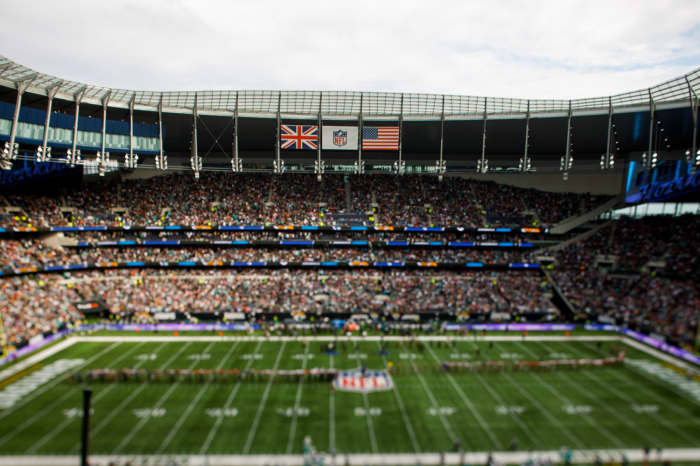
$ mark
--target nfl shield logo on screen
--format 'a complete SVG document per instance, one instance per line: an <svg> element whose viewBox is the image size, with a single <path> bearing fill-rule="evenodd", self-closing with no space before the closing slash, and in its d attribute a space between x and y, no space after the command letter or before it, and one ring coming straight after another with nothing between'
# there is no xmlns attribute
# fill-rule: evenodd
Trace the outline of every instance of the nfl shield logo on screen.
<svg viewBox="0 0 700 466"><path fill-rule="evenodd" d="M334 389L338 390L367 393L372 392L390 390L393 388L393 382L391 377L387 371L377 371L371 370L363 371L359 369L355 370L339 372L333 382Z"/></svg>
<svg viewBox="0 0 700 466"><path fill-rule="evenodd" d="M345 146L347 143L347 131L344 131L341 129L338 130L333 132L333 144L337 146Z"/></svg>

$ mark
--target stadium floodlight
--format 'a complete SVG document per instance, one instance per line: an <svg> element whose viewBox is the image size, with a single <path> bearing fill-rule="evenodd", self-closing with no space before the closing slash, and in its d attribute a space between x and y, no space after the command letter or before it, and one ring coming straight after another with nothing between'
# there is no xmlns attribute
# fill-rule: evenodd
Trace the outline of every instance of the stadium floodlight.
<svg viewBox="0 0 700 466"><path fill-rule="evenodd" d="M242 159L238 158L232 158L231 161L231 166L232 170L234 173L238 173L243 171L243 164Z"/></svg>
<svg viewBox="0 0 700 466"><path fill-rule="evenodd" d="M445 160L438 160L436 164L436 171L438 175L438 181L442 181L447 169L447 165Z"/></svg>
<svg viewBox="0 0 700 466"><path fill-rule="evenodd" d="M161 170L167 170L168 166L167 157L164 153L163 155L157 155L155 158L155 165L156 169Z"/></svg>
<svg viewBox="0 0 700 466"><path fill-rule="evenodd" d="M0 160L3 164L0 164L0 168L4 170L9 170L13 167L11 161L17 158L19 149L19 144L15 143L11 146L9 142L5 142L2 153L0 155Z"/></svg>
<svg viewBox="0 0 700 466"><path fill-rule="evenodd" d="M316 160L314 163L314 172L317 176L317 180L320 182L322 180L322 176L325 171L325 161L321 160Z"/></svg>
<svg viewBox="0 0 700 466"><path fill-rule="evenodd" d="M76 164L80 164L82 160L81 154L81 150L77 148L74 154L71 149L67 149L65 162L69 164L73 168Z"/></svg>
<svg viewBox="0 0 700 466"><path fill-rule="evenodd" d="M273 160L273 173L276 174L281 174L285 173L286 169L285 165L285 161L281 159L277 159Z"/></svg>
<svg viewBox="0 0 700 466"><path fill-rule="evenodd" d="M393 164L393 169L394 173L400 175L404 175L406 170L406 165L404 160L399 160L401 161L395 161Z"/></svg>
<svg viewBox="0 0 700 466"><path fill-rule="evenodd" d="M488 171L488 160L486 159L480 159L478 160L477 161L477 173L486 174Z"/></svg>
<svg viewBox="0 0 700 466"><path fill-rule="evenodd" d="M200 176L200 172L202 169L203 164L202 163L202 158L197 155L193 155L190 159L190 164L192 169L194 173L194 177L198 180Z"/></svg>
<svg viewBox="0 0 700 466"><path fill-rule="evenodd" d="M137 168L139 158L138 154L132 153L126 153L124 159L124 163L127 168L133 169Z"/></svg>
<svg viewBox="0 0 700 466"><path fill-rule="evenodd" d="M355 161L354 164L354 169L356 174L364 174L365 172L365 162L364 160L362 161Z"/></svg>
<svg viewBox="0 0 700 466"><path fill-rule="evenodd" d="M44 153L44 149L41 145L37 147L37 150L35 154L37 162L48 162L51 158L51 147L46 146L46 150Z"/></svg>
<svg viewBox="0 0 700 466"><path fill-rule="evenodd" d="M105 176L106 171L106 167L109 162L109 152L101 153L99 150L96 154L96 163L98 171L98 175L101 177Z"/></svg>
<svg viewBox="0 0 700 466"><path fill-rule="evenodd" d="M651 161L651 168L655 168L658 162L658 154L659 153L655 152L652 154Z"/></svg>

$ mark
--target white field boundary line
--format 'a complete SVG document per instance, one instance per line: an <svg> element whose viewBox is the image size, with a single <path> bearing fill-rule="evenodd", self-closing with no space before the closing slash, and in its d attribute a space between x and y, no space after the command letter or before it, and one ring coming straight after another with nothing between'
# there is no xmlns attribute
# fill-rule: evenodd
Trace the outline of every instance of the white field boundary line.
<svg viewBox="0 0 700 466"><path fill-rule="evenodd" d="M656 358L682 368L686 370L697 371L698 367L688 363L680 359L642 343L628 337L624 337L620 340L627 345L646 353Z"/></svg>
<svg viewBox="0 0 700 466"><path fill-rule="evenodd" d="M293 442L295 438L298 419L298 411L300 407L304 382L304 378L300 377L298 383L294 406L293 417L290 428L288 441L286 451L287 454L292 454ZM302 370L306 370L308 359L310 345L306 343L303 355Z"/></svg>
<svg viewBox="0 0 700 466"><path fill-rule="evenodd" d="M415 337L389 336L354 336L350 337L342 336L311 336L303 337L281 336L194 336L182 335L178 336L154 335L132 335L122 336L107 335L103 336L79 336L73 337L79 342L127 342L132 341L175 342L179 341L198 342L256 341L273 342L296 342L300 341L321 342L329 342L342 341L359 343L363 342L400 341L462 341L542 341L561 342L570 341L620 341L622 337L618 335L607 335L589 336L585 335L571 336L558 335L554 336L543 335L522 337L518 335L486 336L480 336L476 338L472 336L419 336Z"/></svg>
<svg viewBox="0 0 700 466"><path fill-rule="evenodd" d="M272 464L283 466L303 466L305 457L301 455L210 455L206 456L196 455L92 455L89 460L98 464L116 463L121 464L128 462L144 461L144 464L164 464L168 461L191 466L266 466ZM361 466L387 464L400 466L433 465L446 464L482 464L486 463L489 452L447 453L443 456L438 452L415 454L354 454L333 456L326 454L317 455L322 459L324 464L333 464L334 459L345 464ZM0 466L76 466L80 464L80 456L0 456ZM614 460L621 461L623 454L631 462L642 462L645 458L643 451L638 449L573 450L572 463L589 463L598 454L603 461ZM530 460L548 460L558 464L561 460L561 453L558 449L526 452L491 452L494 460L499 463L520 464ZM700 461L700 448L676 449L663 449L660 456L654 451L647 458L656 462L667 461Z"/></svg>
<svg viewBox="0 0 700 466"><path fill-rule="evenodd" d="M23 360L4 370L0 371L0 381L8 378L36 364L73 345L77 341L74 337L70 337L55 344L44 350L34 354Z"/></svg>

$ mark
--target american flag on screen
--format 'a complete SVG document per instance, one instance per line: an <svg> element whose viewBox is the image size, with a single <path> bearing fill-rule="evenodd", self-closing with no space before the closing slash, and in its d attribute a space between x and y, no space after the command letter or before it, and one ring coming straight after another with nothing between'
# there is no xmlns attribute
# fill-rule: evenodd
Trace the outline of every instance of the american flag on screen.
<svg viewBox="0 0 700 466"><path fill-rule="evenodd" d="M362 131L362 150L398 150L399 140L399 127L364 127Z"/></svg>
<svg viewBox="0 0 700 466"><path fill-rule="evenodd" d="M318 126L314 125L281 125L281 133L280 137L281 141L281 149L293 149L304 150L302 149L314 150L318 150Z"/></svg>

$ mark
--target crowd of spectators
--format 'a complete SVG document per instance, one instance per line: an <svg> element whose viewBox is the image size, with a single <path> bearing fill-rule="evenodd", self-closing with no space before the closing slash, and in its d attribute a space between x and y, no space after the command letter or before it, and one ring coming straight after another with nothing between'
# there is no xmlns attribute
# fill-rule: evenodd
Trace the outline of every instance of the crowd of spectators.
<svg viewBox="0 0 700 466"><path fill-rule="evenodd" d="M496 272L481 271L472 273L409 271L333 271L329 272L277 270L235 271L110 270L102 272L85 272L62 275L44 274L0 279L0 297L5 303L2 313L10 343L16 345L27 341L37 334L54 331L82 317L72 305L76 302L102 300L113 314L149 316L156 312L180 312L185 314L234 311L247 313L268 312L358 312L417 313L427 311L479 314L494 312L545 312L552 309L548 287L538 273Z"/></svg>
<svg viewBox="0 0 700 466"><path fill-rule="evenodd" d="M0 216L0 223L5 226L31 226L140 225L272 224L329 225L335 221L329 216L340 212L368 214L366 222L390 225L431 225L477 227L495 223L526 223L551 224L590 209L605 199L597 196L566 193L553 193L455 177L446 177L440 182L435 176L403 175L325 175L320 183L314 175L300 174L271 175L265 174L227 174L205 172L198 181L186 174L172 174L141 180L128 180L113 184L87 186L83 189L67 191L58 196L6 196L11 205L21 209L25 214ZM128 208L128 213L117 213L117 208Z"/></svg>
<svg viewBox="0 0 700 466"><path fill-rule="evenodd" d="M636 219L623 217L608 224L586 239L573 243L557 253L557 264L554 274L557 284L575 309L589 315L663 335L680 344L692 345L695 339L700 315L700 288L694 278L700 270L697 252L700 248L700 217L688 215L679 217L653 216ZM601 256L612 256L603 261Z"/></svg>
<svg viewBox="0 0 700 466"><path fill-rule="evenodd" d="M463 263L467 261L480 261L485 263L498 264L517 262L530 262L534 260L534 253L528 249L507 249L401 248L334 247L320 248L256 247L236 247L232 248L210 247L105 247L55 248L45 245L42 241L30 239L16 240L6 240L1 242L0 257L0 269L10 270L31 267L56 266L108 262L128 262L132 261L155 262L169 262L194 261L206 263L212 262L255 261L277 262L336 261L344 262L353 261L421 261Z"/></svg>

